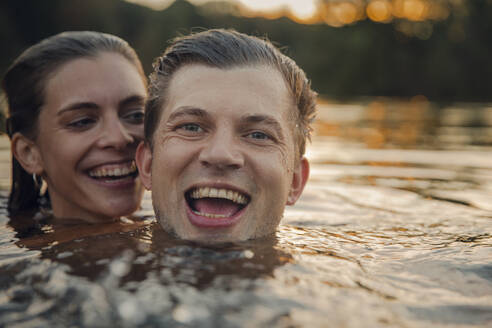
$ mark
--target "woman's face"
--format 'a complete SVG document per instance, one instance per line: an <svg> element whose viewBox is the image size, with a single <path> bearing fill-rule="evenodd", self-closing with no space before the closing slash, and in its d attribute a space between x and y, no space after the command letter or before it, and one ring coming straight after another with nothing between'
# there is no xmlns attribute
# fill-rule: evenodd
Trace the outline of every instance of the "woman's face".
<svg viewBox="0 0 492 328"><path fill-rule="evenodd" d="M94 222L108 221L133 212L139 207L143 193L143 188L138 178L134 160L136 147L143 138L143 122L146 87L136 67L120 54L108 52L104 52L95 57L87 57L70 61L57 70L46 82L44 88L44 104L40 111L38 133L35 143L39 154L43 177L47 183L54 215L61 218L76 218Z"/></svg>

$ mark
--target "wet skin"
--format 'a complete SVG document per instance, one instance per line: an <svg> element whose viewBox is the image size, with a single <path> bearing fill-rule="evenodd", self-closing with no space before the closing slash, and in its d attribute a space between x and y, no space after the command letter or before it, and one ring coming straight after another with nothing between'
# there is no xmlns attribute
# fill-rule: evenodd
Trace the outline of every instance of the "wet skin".
<svg viewBox="0 0 492 328"><path fill-rule="evenodd" d="M45 85L44 92L44 104L41 108L38 134L34 142L18 134L13 140L13 148L21 163L28 172L41 175L47 183L54 215L59 218L72 218L92 222L106 222L131 213L139 207L143 193L143 188L137 176L134 160L137 144L143 137L143 116L146 91L144 82L134 65L120 54L105 52L94 57L71 60L52 74Z"/></svg>
<svg viewBox="0 0 492 328"><path fill-rule="evenodd" d="M185 239L206 242L240 241L267 235L273 233L281 220L285 205L294 204L300 195L307 179L309 168L307 160L296 155L293 134L294 125L290 113L294 105L280 72L266 66L242 67L224 70L200 65L187 65L178 70L173 76L167 93L162 115L153 137L153 149L142 143L137 150L137 163L141 178L147 188L152 190L153 205L158 219L164 229Z"/></svg>

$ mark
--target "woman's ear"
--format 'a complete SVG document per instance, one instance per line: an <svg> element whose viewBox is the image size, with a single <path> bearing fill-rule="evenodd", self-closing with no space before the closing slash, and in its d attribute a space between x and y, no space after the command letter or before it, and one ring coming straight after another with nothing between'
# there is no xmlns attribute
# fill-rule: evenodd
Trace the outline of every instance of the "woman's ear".
<svg viewBox="0 0 492 328"><path fill-rule="evenodd" d="M13 155L24 169L30 174L42 175L44 170L44 166L39 148L33 141L22 134L17 132L11 137L11 148Z"/></svg>
<svg viewBox="0 0 492 328"><path fill-rule="evenodd" d="M307 182L309 175L310 168L308 160L304 156L297 164L295 168L294 167L294 172L292 182L291 189L290 189L286 205L294 205L298 199L301 195L304 188Z"/></svg>
<svg viewBox="0 0 492 328"><path fill-rule="evenodd" d="M137 165L140 179L147 190L151 190L152 182L151 176L152 160L152 152L150 146L143 140L138 146L136 152L135 160Z"/></svg>

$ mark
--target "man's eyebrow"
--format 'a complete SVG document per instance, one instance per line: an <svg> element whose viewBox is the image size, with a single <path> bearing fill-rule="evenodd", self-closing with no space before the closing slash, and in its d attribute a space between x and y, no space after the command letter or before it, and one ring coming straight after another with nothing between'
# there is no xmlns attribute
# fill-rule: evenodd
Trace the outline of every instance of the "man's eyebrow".
<svg viewBox="0 0 492 328"><path fill-rule="evenodd" d="M167 121L171 121L183 116L192 116L201 117L201 118L209 116L209 114L204 110L200 108L187 106L182 106L177 109L171 113Z"/></svg>
<svg viewBox="0 0 492 328"><path fill-rule="evenodd" d="M259 123L264 124L272 127L276 132L278 134L280 138L284 138L284 134L282 131L282 127L278 120L271 116L267 115L260 114L256 114L254 115L250 115L244 116L241 120L244 124Z"/></svg>

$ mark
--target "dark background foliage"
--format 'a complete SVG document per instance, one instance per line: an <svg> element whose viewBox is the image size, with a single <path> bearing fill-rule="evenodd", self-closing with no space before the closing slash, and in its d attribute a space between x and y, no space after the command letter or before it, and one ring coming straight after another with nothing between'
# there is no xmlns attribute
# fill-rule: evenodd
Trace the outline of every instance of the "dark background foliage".
<svg viewBox="0 0 492 328"><path fill-rule="evenodd" d="M0 34L1 38L0 67L2 74L22 50L44 38L64 30L96 30L115 34L125 39L136 49L142 60L146 72L150 73L152 60L163 51L171 38L202 28L224 27L259 36L266 36L297 61L312 80L314 88L322 95L333 98L346 99L369 96L408 97L423 95L432 101L443 102L461 101L478 102L491 101L492 75L492 0L475 0L466 2L466 14L452 12L447 19L433 22L431 36L424 40L401 33L395 26L395 22L387 23L376 23L366 19L341 27L333 27L322 23L309 25L299 24L287 18L274 19L241 17L233 4L215 2L200 6L195 6L183 0L176 1L167 9L160 11L118 0L5 0L0 2ZM422 22L407 22L418 28ZM455 33L458 27L459 37Z"/></svg>

